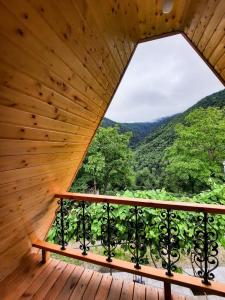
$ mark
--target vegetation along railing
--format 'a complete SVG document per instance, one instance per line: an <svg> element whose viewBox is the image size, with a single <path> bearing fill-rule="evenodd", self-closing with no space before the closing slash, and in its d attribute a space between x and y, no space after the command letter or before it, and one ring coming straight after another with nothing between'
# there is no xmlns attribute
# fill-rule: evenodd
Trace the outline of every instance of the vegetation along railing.
<svg viewBox="0 0 225 300"><path fill-rule="evenodd" d="M219 265L218 256L219 249L218 238L218 232L215 221L216 216L225 215L225 205L214 205L156 200L137 199L74 193L56 194L59 199L55 223L58 245L43 241L34 241L33 246L43 250L44 260L46 251L49 251L108 267L159 280L164 282L165 299L171 299L171 284L176 284L203 292L225 296L225 283L220 283L214 280L214 271ZM194 276L179 273L178 266L182 251L182 245L187 241L191 244L187 252L190 256ZM71 217L74 223L72 233L79 244L79 249L74 249L68 246L69 233L71 229ZM103 255L94 254L89 250L95 239L99 242L103 249ZM131 262L126 261L115 258L118 249L131 253ZM115 212L121 205L125 208L122 219L122 224L117 224ZM149 257L152 257L152 252L161 264L161 268L149 267ZM180 229L181 218L191 230L192 234L185 236L185 232ZM183 220L180 214L187 211ZM97 208L100 213L96 214Z"/></svg>

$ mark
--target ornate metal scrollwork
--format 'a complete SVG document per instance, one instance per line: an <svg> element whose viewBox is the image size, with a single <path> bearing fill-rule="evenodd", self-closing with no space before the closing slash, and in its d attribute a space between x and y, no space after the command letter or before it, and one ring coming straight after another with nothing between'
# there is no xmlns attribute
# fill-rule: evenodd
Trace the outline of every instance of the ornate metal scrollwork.
<svg viewBox="0 0 225 300"><path fill-rule="evenodd" d="M89 214L88 209L90 205L89 203L83 201L78 204L77 220L77 228L75 234L78 242L79 240L80 244L80 249L82 250L82 254L85 255L86 255L90 248L89 245L91 241L91 235L92 237L91 230L91 225L92 221L90 213Z"/></svg>
<svg viewBox="0 0 225 300"><path fill-rule="evenodd" d="M172 276L174 274L171 272L176 270L176 264L178 261L180 257L179 248L179 228L176 222L177 221L175 213L171 212L171 210L167 210L162 212L161 211L160 217L161 215L161 222L158 227L159 231L159 240L158 251L160 256L162 260L162 267L166 269L167 269L166 275Z"/></svg>
<svg viewBox="0 0 225 300"><path fill-rule="evenodd" d="M127 223L128 227L128 248L131 254L132 254L131 261L136 264L133 266L137 269L141 268L140 264L144 264L148 262L148 260L146 256L147 248L147 241L145 229L146 229L146 225L144 220L143 219L143 213L142 209L136 206L131 208L130 207L129 213L130 211L129 219Z"/></svg>
<svg viewBox="0 0 225 300"><path fill-rule="evenodd" d="M67 249L65 247L67 246L68 242L66 239L68 237L68 233L69 223L68 218L67 218L70 212L71 207L66 204L65 200L61 199L56 202L59 204L59 205L55 213L56 215L55 221L57 234L57 243L61 245L61 249L63 250Z"/></svg>
<svg viewBox="0 0 225 300"><path fill-rule="evenodd" d="M104 249L104 253L107 257L106 261L111 262L113 257L115 256L115 252L116 247L119 243L118 236L118 231L115 225L116 223L116 219L113 213L114 207L108 203L102 206L105 213L102 218L101 221L102 222L101 227L101 245L102 245Z"/></svg>
<svg viewBox="0 0 225 300"><path fill-rule="evenodd" d="M214 220L212 216L208 216L205 212L204 215L198 216L196 225L194 233L194 248L192 254L192 262L197 266L198 270L194 272L194 275L199 277L203 279L202 282L208 285L210 284L209 280L214 280L215 276L212 272L218 267L219 263L217 256L218 254L218 242L217 244L218 235L216 231L212 225Z"/></svg>

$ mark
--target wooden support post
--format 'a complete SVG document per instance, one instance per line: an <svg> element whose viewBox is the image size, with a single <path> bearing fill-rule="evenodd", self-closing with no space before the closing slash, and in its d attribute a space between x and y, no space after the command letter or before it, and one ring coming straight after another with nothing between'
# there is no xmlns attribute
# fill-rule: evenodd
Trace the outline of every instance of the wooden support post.
<svg viewBox="0 0 225 300"><path fill-rule="evenodd" d="M42 260L41 261L43 264L47 262L47 261L50 257L50 252L44 249L42 249Z"/></svg>
<svg viewBox="0 0 225 300"><path fill-rule="evenodd" d="M164 282L164 300L171 300L172 299L171 292L171 284L170 283Z"/></svg>

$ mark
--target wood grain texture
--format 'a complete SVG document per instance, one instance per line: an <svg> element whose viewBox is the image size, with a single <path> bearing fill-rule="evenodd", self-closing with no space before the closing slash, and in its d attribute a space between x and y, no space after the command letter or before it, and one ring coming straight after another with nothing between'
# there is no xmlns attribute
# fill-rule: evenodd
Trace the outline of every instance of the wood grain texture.
<svg viewBox="0 0 225 300"><path fill-rule="evenodd" d="M92 270L84 269L80 267L51 259L45 264L40 264L36 255L31 259L27 259L26 268L17 270L4 280L5 287L0 283L1 300L6 300L46 299L57 300L61 299L65 300L70 299L107 300L105 299L122 300L156 300L160 299L164 300L163 294L163 290L148 286L138 284L128 281L117 279L112 276L105 275ZM176 294L172 294L172 300L188 300L195 299ZM19 280L20 275L22 280Z"/></svg>
<svg viewBox="0 0 225 300"><path fill-rule="evenodd" d="M163 0L110 0L106 1L62 0L0 0L0 177L0 217L0 234L3 239L0 243L1 262L0 281L18 266L23 256L31 251L31 237L44 239L54 216L55 205L51 202L55 193L66 191L77 172L95 132L112 98L135 48L138 42L182 31L224 83L225 77L225 38L224 34L225 22L225 0L182 0L174 0L173 10L167 14L163 14Z"/></svg>
<svg viewBox="0 0 225 300"><path fill-rule="evenodd" d="M104 256L98 255L90 252L86 255L83 255L80 250L74 249L68 246L67 245L66 250L61 250L60 245L53 244L43 241L35 241L32 245L40 249L59 254L65 256L95 264L108 268L141 276L161 281L165 283L178 285L189 288L193 289L194 288L198 289L199 291L224 297L225 295L225 284L221 282L214 281L209 285L203 284L201 278L174 272L172 277L167 275L164 269L160 268L156 268L148 266L142 265L140 269L136 269L133 263L117 259L113 259L112 262L107 262ZM122 285L120 288L120 283L114 281L112 291L116 285L117 286L116 290L118 294L119 298L121 294ZM140 290L138 287L136 292L138 296L137 297L143 298L145 294L140 286ZM109 298L114 296L109 294Z"/></svg>

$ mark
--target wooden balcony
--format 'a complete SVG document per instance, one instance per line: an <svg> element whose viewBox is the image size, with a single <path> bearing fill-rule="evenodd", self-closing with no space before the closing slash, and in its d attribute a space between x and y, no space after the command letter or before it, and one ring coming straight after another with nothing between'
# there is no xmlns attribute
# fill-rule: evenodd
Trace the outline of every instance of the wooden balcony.
<svg viewBox="0 0 225 300"><path fill-rule="evenodd" d="M2 300L31 299L45 299L51 300L55 299L60 300L72 299L77 300L81 299L86 300L113 300L133 300L160 300L164 298L163 290L154 288L137 283L117 279L112 276L106 275L78 266L72 264L68 264L58 260L52 259L48 260L45 264L40 263L39 255L32 255L27 262L23 265L23 269L18 269L3 281L0 287L1 297ZM184 296L172 294L172 300L179 300L192 299Z"/></svg>
<svg viewBox="0 0 225 300"><path fill-rule="evenodd" d="M175 299L179 300L192 299L182 295L171 294L171 284L188 288L203 294L225 296L225 284L214 280L212 272L218 265L218 245L211 228L214 214L225 214L225 207L221 205L213 205L141 199L137 199L72 193L56 194L54 201L60 197L59 206L56 212L59 227L60 241L59 245L36 239L32 243L34 253L26 256L18 268L0 283L0 298L6 300L25 299L97 299L101 300L108 299L170 300ZM174 221L179 221L176 217L176 211L195 212L197 218L204 226L197 227L201 240L196 252L197 258L201 260L200 273L196 273L198 277L176 273L173 268L174 248L179 257L179 248L174 242L180 231L176 233ZM162 223L166 221L161 238L163 239L163 249L167 249L164 259L167 265L162 268L157 268L146 265L142 259L142 247L138 231L147 234L139 219L144 208L162 210ZM131 262L115 258L113 251L110 247L112 240L110 233L110 228L115 220L110 217L113 210L113 205L122 205L133 207L130 211L133 215L128 217L133 219L134 231L132 239L132 247L136 250L132 254ZM78 266L50 258L50 252L116 270L160 281L164 283L164 289L159 289L133 282L115 278ZM87 217L89 208L94 203L98 203L103 207L102 216L108 231L103 233L107 239L107 244L103 246L105 250L104 255L98 255L89 251L90 233L92 220ZM82 227L82 231L78 239L81 246L78 250L66 245L66 224L65 219L71 211L65 207L66 203L75 210L77 209L77 216ZM127 243L128 249L130 241L128 239ZM146 246L149 242L145 238ZM173 236L169 236L173 230ZM159 248L159 253L163 250Z"/></svg>

